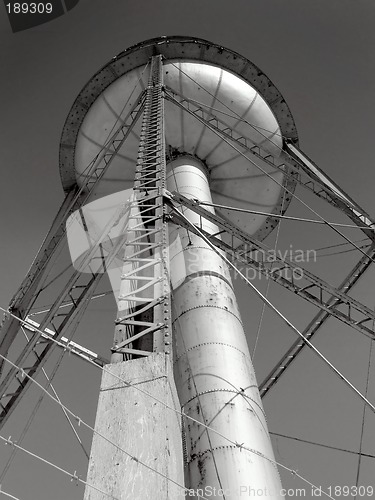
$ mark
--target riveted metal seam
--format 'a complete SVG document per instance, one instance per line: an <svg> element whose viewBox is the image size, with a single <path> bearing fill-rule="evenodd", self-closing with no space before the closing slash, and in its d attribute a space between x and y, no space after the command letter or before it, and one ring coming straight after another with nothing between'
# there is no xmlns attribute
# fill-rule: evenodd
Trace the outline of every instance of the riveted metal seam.
<svg viewBox="0 0 375 500"><path fill-rule="evenodd" d="M181 405L181 409L182 408L188 404L196 398L201 396L204 395L216 392L228 392L244 396L246 398L252 399L251 398L241 391L237 391L233 389L212 389L210 390L203 391L198 393ZM247 388L248 389L257 387L257 385L252 385Z"/></svg>
<svg viewBox="0 0 375 500"><path fill-rule="evenodd" d="M187 462L186 466L187 466L193 462L198 459L198 460L208 453L212 453L212 456L214 451L219 451L227 449L240 449L238 446L234 445L223 445L215 447L206 450L197 454L192 453L193 457Z"/></svg>
<svg viewBox="0 0 375 500"><path fill-rule="evenodd" d="M250 407L250 411L253 412L260 423L265 432L268 433L268 431L264 423L260 418L257 412L255 411L250 402L254 403L260 411L264 420L266 424L267 422L266 416L264 410L258 402L249 396L242 392L228 389L214 389L212 390L205 391L194 396L187 402L181 405L181 409L182 408L192 401L197 397L210 393L218 392L222 391L223 392L230 392L234 393L238 395L242 395L247 401ZM254 385L248 387L258 387ZM228 404L227 402L223 407Z"/></svg>
<svg viewBox="0 0 375 500"><path fill-rule="evenodd" d="M193 454L193 458L192 458L186 463L185 467L189 466L192 463L196 460L201 458L208 453L212 453L212 456L214 451L220 451L228 449L237 449L241 452L242 451L242 447L239 445L222 445L207 450L198 454ZM251 451L256 455L262 457L266 460L270 462L273 467L277 470L277 465L274 460L273 460L263 453L258 451L259 450L249 450L248 448L244 448L247 451Z"/></svg>
<svg viewBox="0 0 375 500"><path fill-rule="evenodd" d="M206 305L201 305L192 307L184 311L173 321L172 326L177 321L186 313L196 309L209 308L215 308L223 310L227 312L236 318L243 328L243 323L241 319L234 313L228 309L224 307L217 306L208 304L204 304Z"/></svg>
<svg viewBox="0 0 375 500"><path fill-rule="evenodd" d="M236 347L232 345L220 342L207 342L205 343L201 343L194 346L186 350L182 353L175 359L174 364L175 364L184 356L189 352L202 346L209 345L221 345L229 347L238 351L239 352L247 359L251 362L251 360L250 356L246 355L243 351Z"/></svg>
<svg viewBox="0 0 375 500"><path fill-rule="evenodd" d="M215 277L225 282L231 289L234 293L234 290L231 282L223 276L218 273L214 271L199 271L194 273L187 275L183 282L177 287L174 290L175 292L182 286L189 281L204 276L210 276ZM177 253L176 256L178 255Z"/></svg>

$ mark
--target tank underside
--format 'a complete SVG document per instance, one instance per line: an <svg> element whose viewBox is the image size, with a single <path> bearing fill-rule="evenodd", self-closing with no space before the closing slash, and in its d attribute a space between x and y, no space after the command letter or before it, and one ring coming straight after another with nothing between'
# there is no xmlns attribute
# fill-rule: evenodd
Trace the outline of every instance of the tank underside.
<svg viewBox="0 0 375 500"><path fill-rule="evenodd" d="M140 44L120 54L95 75L78 96L67 119L62 136L60 155L60 169L63 186L66 190L87 180L88 168L95 157L98 167L106 151L105 146L113 133L121 124L147 85L150 67L149 60L153 54L162 53L165 91L179 100L189 101L193 109L200 108L206 113L216 116L224 128L233 131L237 137L245 137L248 144L260 147L276 158L280 156L284 137L298 141L293 119L282 96L266 76L249 61L236 53L202 40L178 37L165 37ZM290 201L290 192L282 199L282 183L292 192L295 183L283 178L283 173L238 147L233 148L228 138L220 136L205 123L170 101L165 101L165 132L167 159L171 160L179 155L189 154L203 162L207 169L213 203L277 214L285 211ZM114 159L109 169L92 195L92 199L132 188L141 126L139 119ZM252 215L221 209L219 214L260 239L264 239L277 224L277 220L266 216Z"/></svg>

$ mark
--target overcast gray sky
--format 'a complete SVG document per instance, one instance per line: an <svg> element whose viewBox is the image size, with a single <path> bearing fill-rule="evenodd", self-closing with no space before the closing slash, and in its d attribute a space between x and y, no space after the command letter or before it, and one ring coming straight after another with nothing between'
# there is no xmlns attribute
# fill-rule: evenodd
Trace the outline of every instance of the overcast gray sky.
<svg viewBox="0 0 375 500"><path fill-rule="evenodd" d="M375 176L373 162L375 101L374 32L375 3L371 0L191 0L187 2L172 0L81 0L73 10L52 22L16 34L12 34L4 9L0 10L1 128L0 235L0 305L6 307L25 274L63 198L58 169L58 150L61 130L74 99L91 76L112 57L133 44L161 35L184 35L200 37L233 49L254 62L279 88L293 113L303 150L371 214L375 215L373 196ZM363 405L311 352L306 351L264 401L270 430L355 451L359 450ZM320 486L355 485L358 456L278 438L274 442L276 459ZM24 443L25 447L62 467L85 477L87 462L55 403L45 401L41 407ZM4 490L24 500L82 500L84 491L62 474L19 452L2 486ZM315 343L359 389L365 390L370 340L335 321L330 321ZM64 404L93 424L100 373L70 357L64 361L56 380L56 387ZM273 314L265 312L254 363L260 381L295 337ZM87 346L108 356L113 328L108 311L113 304L105 301L92 312L92 321L80 329L77 339ZM336 236L325 230L283 222L280 232L279 246L310 249L340 242ZM268 295L299 328L305 327L315 310L273 284ZM359 251L330 257L321 257L313 270L337 285L360 256ZM250 346L254 345L262 304L242 285L237 286ZM3 435L17 438L39 393L33 390L3 430ZM372 308L375 304L373 289L374 273L371 269L353 294ZM363 452L375 454L374 415L367 411ZM362 460L360 484L374 486L374 458ZM298 191L305 199L330 220L343 221L342 216ZM288 488L306 487L306 498L312 498L308 486L286 473L281 473L284 484ZM311 217L307 210L293 202L289 214ZM368 397L375 402L374 358ZM8 453L0 443L0 474ZM351 232L353 239L362 239L362 232ZM89 446L90 434L83 432L84 443Z"/></svg>

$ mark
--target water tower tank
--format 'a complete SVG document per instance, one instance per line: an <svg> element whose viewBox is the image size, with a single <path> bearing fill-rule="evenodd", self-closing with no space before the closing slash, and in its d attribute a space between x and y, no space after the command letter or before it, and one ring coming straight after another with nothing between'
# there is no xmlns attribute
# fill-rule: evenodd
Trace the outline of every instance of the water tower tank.
<svg viewBox="0 0 375 500"><path fill-rule="evenodd" d="M115 57L92 77L80 93L72 107L64 127L60 148L60 170L63 187L66 191L76 184L81 185L94 158L99 154L96 164L100 163L109 137L131 109L148 80L151 56L158 53L163 55L164 81L165 86L199 105L216 116L239 136L244 136L250 144L259 146L276 157L280 157L284 137L297 142L297 134L293 118L283 97L270 80L251 62L237 53L201 39L174 36L150 40L131 47ZM279 171L257 158L256 163L264 170L272 174L275 182L206 126L171 103L165 102L165 132L167 152L170 158L185 154L191 155L200 160L207 169L213 202L219 204L278 214L286 209L290 201L290 193L286 193L282 203L283 192L279 184L283 184L292 191L295 185ZM92 196L97 198L132 187L139 140L140 120ZM276 226L277 220L267 217L222 210L218 213L262 240Z"/></svg>

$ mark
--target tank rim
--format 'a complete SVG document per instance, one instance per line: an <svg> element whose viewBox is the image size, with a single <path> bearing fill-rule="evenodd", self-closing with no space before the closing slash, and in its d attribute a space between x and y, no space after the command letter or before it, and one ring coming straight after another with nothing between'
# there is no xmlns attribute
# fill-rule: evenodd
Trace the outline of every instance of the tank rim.
<svg viewBox="0 0 375 500"><path fill-rule="evenodd" d="M166 60L181 59L204 62L221 67L236 75L253 87L266 102L276 118L284 141L289 140L298 146L298 136L295 123L288 105L280 92L268 77L254 64L245 57L230 49L200 38L184 36L162 36L138 43L119 53L94 74L80 92L73 104L69 112L63 128L60 144L59 159L60 176L64 191L68 192L77 187L75 172L75 149L79 131L87 113L94 102L106 88L129 71L146 64L153 55L161 54ZM257 236L263 239L276 225L278 221L270 216L266 220L262 228L257 232ZM284 213L292 198L287 194L284 198L282 190L278 201L274 208L274 213ZM296 182L284 177L284 186L293 192Z"/></svg>

